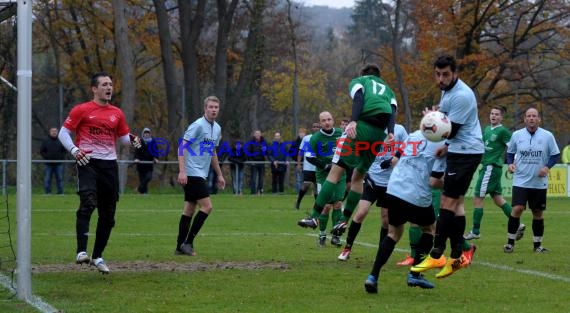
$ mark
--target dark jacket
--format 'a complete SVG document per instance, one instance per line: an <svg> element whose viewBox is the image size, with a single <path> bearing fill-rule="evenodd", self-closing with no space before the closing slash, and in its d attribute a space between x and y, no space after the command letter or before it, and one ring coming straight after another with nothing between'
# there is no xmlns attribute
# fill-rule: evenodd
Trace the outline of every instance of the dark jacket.
<svg viewBox="0 0 570 313"><path fill-rule="evenodd" d="M58 138L49 137L49 138L43 141L41 145L40 152L41 156L46 160L63 160L65 157L67 151L66 150L61 143ZM62 163L47 163L53 165L59 165Z"/></svg>
<svg viewBox="0 0 570 313"><path fill-rule="evenodd" d="M271 163L271 168L272 172L276 171L277 172L285 172L287 169L287 164L284 163L288 160L288 155L289 151L288 147L283 146L283 142L278 142L274 141L271 146L268 150L268 158ZM273 167L273 161L277 161L278 163L277 167Z"/></svg>
<svg viewBox="0 0 570 313"><path fill-rule="evenodd" d="M244 164L247 160L247 156L244 150L243 149L243 143L240 142L239 150L234 143L234 145L231 150L231 154L227 159L231 166L238 165L244 165Z"/></svg>
<svg viewBox="0 0 570 313"><path fill-rule="evenodd" d="M151 153L148 148L148 144L143 140L141 140L141 148L136 149L135 152L135 159L137 159L141 161L149 161L154 162L154 158L155 158ZM152 163L137 163L137 171L141 171L144 172L149 171L153 171L153 168L154 164ZM152 141L148 143L150 144Z"/></svg>
<svg viewBox="0 0 570 313"><path fill-rule="evenodd" d="M251 137L250 141L246 143L247 147L247 159L250 161L265 161L266 159L266 153L267 143L264 138L265 137L261 136L260 141L256 142L254 137Z"/></svg>

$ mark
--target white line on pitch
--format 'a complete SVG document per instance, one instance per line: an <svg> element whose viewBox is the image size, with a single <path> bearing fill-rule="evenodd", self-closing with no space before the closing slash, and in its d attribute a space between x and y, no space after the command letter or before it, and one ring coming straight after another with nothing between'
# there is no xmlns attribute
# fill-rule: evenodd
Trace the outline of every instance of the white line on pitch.
<svg viewBox="0 0 570 313"><path fill-rule="evenodd" d="M43 301L40 297L32 295L30 300L29 298L24 301L26 302L40 311L44 313L50 313L61 312L49 304ZM0 285L3 285L7 289L13 291L12 287L16 288L16 282L12 283L10 278L0 273Z"/></svg>

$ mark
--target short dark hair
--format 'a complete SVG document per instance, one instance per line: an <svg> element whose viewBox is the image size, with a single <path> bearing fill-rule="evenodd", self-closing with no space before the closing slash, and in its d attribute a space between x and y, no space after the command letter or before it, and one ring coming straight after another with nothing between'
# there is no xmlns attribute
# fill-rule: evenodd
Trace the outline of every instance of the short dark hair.
<svg viewBox="0 0 570 313"><path fill-rule="evenodd" d="M452 72L456 72L457 68L457 63L454 57L450 55L443 55L438 57L434 63L434 68L438 68L440 69L445 68L449 66Z"/></svg>
<svg viewBox="0 0 570 313"><path fill-rule="evenodd" d="M97 87L99 83L98 79L101 77L108 77L112 79L112 76L106 72L99 72L92 75L90 85L91 83L91 87Z"/></svg>
<svg viewBox="0 0 570 313"><path fill-rule="evenodd" d="M507 112L507 108L504 106L499 105L495 105L494 107L493 105L491 109L495 109L500 111L501 113L501 115L505 115Z"/></svg>
<svg viewBox="0 0 570 313"><path fill-rule="evenodd" d="M378 65L374 64L366 64L361 68L360 75L363 76L371 75L375 76L380 77L380 70Z"/></svg>

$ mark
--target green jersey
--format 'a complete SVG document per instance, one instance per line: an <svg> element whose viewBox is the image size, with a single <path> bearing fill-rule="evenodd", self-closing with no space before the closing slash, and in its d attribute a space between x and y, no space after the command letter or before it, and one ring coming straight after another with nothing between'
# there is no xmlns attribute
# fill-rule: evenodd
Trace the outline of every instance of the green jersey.
<svg viewBox="0 0 570 313"><path fill-rule="evenodd" d="M504 165L505 155L505 150L509 141L511 137L510 131L506 127L499 125L493 127L489 125L485 127L483 135L483 140L485 144L485 152L482 159L482 164L485 166L489 165L500 166Z"/></svg>
<svg viewBox="0 0 570 313"><path fill-rule="evenodd" d="M311 137L309 142L310 148L309 152L318 159L318 163L323 164L331 164L334 154L337 143L336 142L338 138L340 138L343 132L341 128L334 128L332 134L327 134L322 130L315 132ZM329 172L317 166L316 173L316 178L317 182L324 182ZM344 181L347 174L343 174L340 181Z"/></svg>
<svg viewBox="0 0 570 313"><path fill-rule="evenodd" d="M349 85L349 89L350 97L353 98L357 91L361 88L364 95L364 103L362 111L359 117L359 121L364 118L376 116L381 113L387 113L391 114L392 112L391 104L397 105L396 99L394 94L390 87L379 77L371 75L361 76L353 79Z"/></svg>

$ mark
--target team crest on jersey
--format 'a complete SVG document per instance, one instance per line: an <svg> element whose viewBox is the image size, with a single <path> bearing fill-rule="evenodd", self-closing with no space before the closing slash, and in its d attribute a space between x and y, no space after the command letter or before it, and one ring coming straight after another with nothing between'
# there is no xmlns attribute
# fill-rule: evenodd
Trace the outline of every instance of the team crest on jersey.
<svg viewBox="0 0 570 313"><path fill-rule="evenodd" d="M497 137L497 135L496 134L492 134L490 137L490 141L496 141Z"/></svg>
<svg viewBox="0 0 570 313"><path fill-rule="evenodd" d="M117 119L117 117L113 114L114 115L110 115L109 119L111 122L115 122Z"/></svg>

